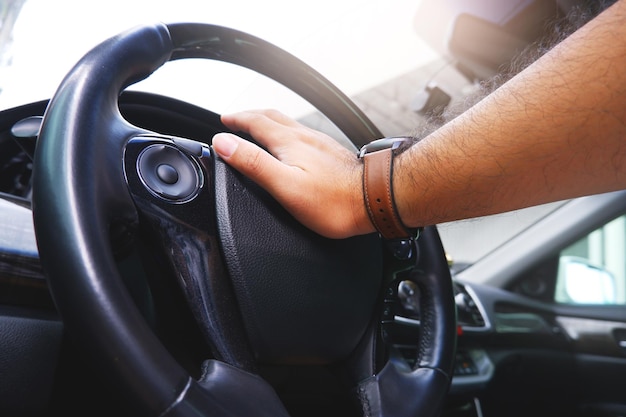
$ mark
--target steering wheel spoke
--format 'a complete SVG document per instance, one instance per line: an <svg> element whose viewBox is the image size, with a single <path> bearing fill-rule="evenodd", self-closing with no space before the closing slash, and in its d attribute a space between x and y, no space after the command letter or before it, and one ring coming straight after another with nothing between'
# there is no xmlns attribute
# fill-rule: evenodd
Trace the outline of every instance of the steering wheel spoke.
<svg viewBox="0 0 626 417"><path fill-rule="evenodd" d="M211 347L217 359L247 371L255 371L255 366L243 329L241 317L221 254L215 219L215 202L213 186L213 158L209 147L205 144L184 138L168 137L152 134L144 134L131 139L126 146L124 157L124 170L130 192L139 214L139 223L147 239L158 242L167 261L207 342Z"/></svg>

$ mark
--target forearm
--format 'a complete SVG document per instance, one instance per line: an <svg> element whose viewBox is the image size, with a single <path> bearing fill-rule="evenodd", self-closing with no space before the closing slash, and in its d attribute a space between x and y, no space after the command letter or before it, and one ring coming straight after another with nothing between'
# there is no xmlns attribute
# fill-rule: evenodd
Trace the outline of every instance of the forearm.
<svg viewBox="0 0 626 417"><path fill-rule="evenodd" d="M397 158L394 179L394 191L401 218L407 225L416 226L485 215L577 196L626 188L626 1L620 1L471 109L429 136Z"/></svg>
<svg viewBox="0 0 626 417"><path fill-rule="evenodd" d="M402 221L408 226L421 226L464 218L470 218L583 195L626 188L626 0L621 0L475 106L398 156L394 161L393 188L395 200ZM222 122L232 130L248 132L270 152L230 134L215 135L212 146L222 159L265 188L302 223L319 233L329 237L339 238L375 231L366 211L361 182L363 168L356 156L325 135L307 128L276 111L255 111L222 116Z"/></svg>

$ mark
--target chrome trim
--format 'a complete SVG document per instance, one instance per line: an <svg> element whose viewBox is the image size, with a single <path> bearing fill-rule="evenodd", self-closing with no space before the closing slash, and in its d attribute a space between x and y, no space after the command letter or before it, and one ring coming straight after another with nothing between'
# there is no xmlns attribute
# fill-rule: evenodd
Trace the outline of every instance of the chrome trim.
<svg viewBox="0 0 626 417"><path fill-rule="evenodd" d="M404 324L416 327L420 327L420 320L413 319L401 316L396 315L395 317L394 315L394 321Z"/></svg>

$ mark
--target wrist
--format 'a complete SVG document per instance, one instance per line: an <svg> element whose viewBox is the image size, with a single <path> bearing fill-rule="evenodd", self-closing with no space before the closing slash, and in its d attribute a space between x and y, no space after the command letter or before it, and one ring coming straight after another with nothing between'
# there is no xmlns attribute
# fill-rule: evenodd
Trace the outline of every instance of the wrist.
<svg viewBox="0 0 626 417"><path fill-rule="evenodd" d="M362 186L364 205L371 224L385 240L402 240L414 238L419 234L417 230L406 227L401 218L396 205L394 187L393 183L394 161L395 156L414 142L413 138L405 137L396 137L377 140L365 145L359 152L359 157L363 162Z"/></svg>
<svg viewBox="0 0 626 417"><path fill-rule="evenodd" d="M414 174L410 171L410 164L408 154L408 152L404 152L396 157L394 163L395 167L394 172L394 177L392 182L393 186L394 197L397 213L402 222L408 227L415 227L422 226L415 221L414 202L415 199L410 198L409 185Z"/></svg>
<svg viewBox="0 0 626 417"><path fill-rule="evenodd" d="M353 219L355 230L354 235L359 235L372 233L377 231L374 226L367 211L363 193L362 182L364 167L363 163L360 161L356 161L354 169L349 182L349 187L348 191L351 198L351 202L352 208L351 212L354 217Z"/></svg>

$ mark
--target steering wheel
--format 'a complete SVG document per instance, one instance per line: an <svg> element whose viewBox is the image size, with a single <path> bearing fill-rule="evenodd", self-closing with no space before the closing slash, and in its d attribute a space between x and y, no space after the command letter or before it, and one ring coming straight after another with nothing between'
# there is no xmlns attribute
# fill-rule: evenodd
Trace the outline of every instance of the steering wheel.
<svg viewBox="0 0 626 417"><path fill-rule="evenodd" d="M120 115L118 99L123 89L148 76L167 61L185 58L206 58L233 63L257 71L292 89L319 109L358 145L383 136L350 100L310 67L277 47L245 33L218 26L195 24L156 24L136 28L105 41L86 54L66 76L46 110L35 156L33 206L35 228L43 267L48 275L51 292L66 328L84 350L93 354L104 370L147 416L285 416L289 414L273 387L258 374L259 364L319 364L336 366L366 416L435 416L439 412L450 383L455 344L455 309L449 271L436 230L429 226L416 243L409 260L397 261L374 234L342 240L328 240L303 227L260 188L225 165L207 143L163 135L131 124ZM134 301L117 267L115 253L122 236L159 242L159 259L177 280L214 357L204 362L199 377L193 376L166 348ZM383 339L384 305L400 275L417 283L421 294L420 331L415 336L417 362L412 366L392 351L379 360Z"/></svg>

